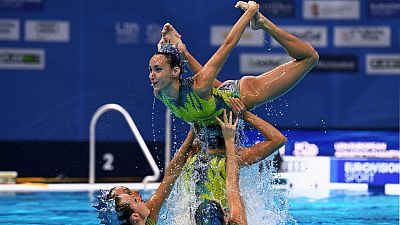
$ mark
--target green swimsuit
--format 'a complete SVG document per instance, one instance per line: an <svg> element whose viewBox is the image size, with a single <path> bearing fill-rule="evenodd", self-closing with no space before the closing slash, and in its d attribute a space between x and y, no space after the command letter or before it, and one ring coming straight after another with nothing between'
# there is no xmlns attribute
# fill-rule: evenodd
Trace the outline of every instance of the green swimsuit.
<svg viewBox="0 0 400 225"><path fill-rule="evenodd" d="M193 91L193 77L185 78L180 81L179 97L176 99L170 99L161 93L160 100L178 117L194 126L196 135L200 140L204 148L193 156L188 159L182 172L182 176L189 189L193 188L198 200L212 200L220 203L223 208L227 207L226 192L226 173L225 164L226 158L225 154L208 154L206 149L224 146L224 141L221 129L214 116L219 116L223 113L223 109L230 109L229 97L239 98L239 80L233 81L226 81L220 87L212 89L212 94L210 100L203 100Z"/></svg>
<svg viewBox="0 0 400 225"><path fill-rule="evenodd" d="M145 224L146 225L156 225L156 224L152 219L148 218L147 217Z"/></svg>
<svg viewBox="0 0 400 225"><path fill-rule="evenodd" d="M170 99L160 92L160 99L174 114L176 116L189 123L196 123L206 125L217 124L214 116L220 116L224 109L230 109L229 104L229 97L239 97L238 81L227 82L217 88L213 88L211 98L208 100L201 99L193 90L193 80L192 76L187 78L181 78L180 84L181 82L178 99Z"/></svg>
<svg viewBox="0 0 400 225"><path fill-rule="evenodd" d="M187 186L186 188L193 191L199 201L208 200L219 202L223 208L227 207L226 190L226 154L208 154L206 151L202 150L197 153L189 158L186 163L181 176L181 180L183 178Z"/></svg>

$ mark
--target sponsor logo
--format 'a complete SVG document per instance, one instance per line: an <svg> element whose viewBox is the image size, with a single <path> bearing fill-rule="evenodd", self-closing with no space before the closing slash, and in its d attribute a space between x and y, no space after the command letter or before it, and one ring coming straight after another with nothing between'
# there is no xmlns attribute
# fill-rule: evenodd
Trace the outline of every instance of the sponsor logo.
<svg viewBox="0 0 400 225"><path fill-rule="evenodd" d="M334 27L334 45L338 47L389 47L391 43L391 31L389 27L385 26L360 26L356 27Z"/></svg>
<svg viewBox="0 0 400 225"><path fill-rule="evenodd" d="M260 5L260 12L271 17L294 17L295 9L295 4L294 0L271 0L267 2L261 2Z"/></svg>
<svg viewBox="0 0 400 225"><path fill-rule="evenodd" d="M378 174L382 176L383 175L397 174L397 178L400 170L399 163L389 162L344 162L344 181L347 183L373 183L375 180L375 176Z"/></svg>
<svg viewBox="0 0 400 225"><path fill-rule="evenodd" d="M132 22L117 22L114 27L115 29L116 39L116 43L119 44L135 44L139 42L140 27L138 23Z"/></svg>
<svg viewBox="0 0 400 225"><path fill-rule="evenodd" d="M24 70L26 69L43 70L45 65L45 53L43 49L16 49L4 48L0 48L0 69L19 69Z"/></svg>
<svg viewBox="0 0 400 225"><path fill-rule="evenodd" d="M387 150L387 142L335 142L334 145L335 152L335 156L344 158L348 157L379 158L400 158L400 150Z"/></svg>
<svg viewBox="0 0 400 225"><path fill-rule="evenodd" d="M366 57L366 70L367 74L374 74L393 75L400 75L400 54L368 54Z"/></svg>
<svg viewBox="0 0 400 225"><path fill-rule="evenodd" d="M160 34L162 30L162 26L158 24L148 24L146 27L146 36L145 43L150 44L158 44L158 43L160 40Z"/></svg>
<svg viewBox="0 0 400 225"><path fill-rule="evenodd" d="M291 161L285 160L282 165L281 167L281 171L287 173L306 173L308 168L308 165L306 161L302 160L289 160Z"/></svg>
<svg viewBox="0 0 400 225"><path fill-rule="evenodd" d="M383 0L385 1L379 0L372 0L368 1L368 15L369 17L388 18L399 17L400 15L400 1L396 0Z"/></svg>
<svg viewBox="0 0 400 225"><path fill-rule="evenodd" d="M0 10L38 10L43 9L43 0L0 0Z"/></svg>
<svg viewBox="0 0 400 225"><path fill-rule="evenodd" d="M256 47L264 46L265 41L264 38L264 32L260 30L252 30L248 27L244 32L238 44L238 46L258 46ZM227 36L231 29L231 26L227 26L213 25L210 29L211 38L210 43L213 46L218 46L222 44Z"/></svg>
<svg viewBox="0 0 400 225"><path fill-rule="evenodd" d="M70 38L70 23L67 21L61 21L39 20L27 20L25 23L25 27L26 31L25 36L25 40L29 41L42 42L69 42Z"/></svg>
<svg viewBox="0 0 400 225"><path fill-rule="evenodd" d="M240 72L246 74L258 74L263 73L270 70L291 60L293 59L289 56L285 54L241 54L240 57Z"/></svg>
<svg viewBox="0 0 400 225"><path fill-rule="evenodd" d="M358 0L336 1L327 1L311 0L303 1L303 17L306 19L334 19L339 20L356 19L360 19L360 3Z"/></svg>
<svg viewBox="0 0 400 225"><path fill-rule="evenodd" d="M312 46L317 47L326 47L327 45L327 28L322 26L318 27L319 26L282 26L281 28L286 31L307 42L311 44ZM276 40L272 39L272 46L280 46L280 45Z"/></svg>
<svg viewBox="0 0 400 225"><path fill-rule="evenodd" d="M358 57L354 55L338 55L332 56L320 55L319 61L317 65L313 70L315 72L358 72Z"/></svg>
<svg viewBox="0 0 400 225"><path fill-rule="evenodd" d="M19 20L9 19L0 19L0 40L6 40L10 41L19 40L20 36L20 31L19 33L20 27L20 25Z"/></svg>
<svg viewBox="0 0 400 225"><path fill-rule="evenodd" d="M292 154L295 156L317 156L319 152L319 149L317 145L315 144L304 141L302 142L295 142L294 146L294 150Z"/></svg>

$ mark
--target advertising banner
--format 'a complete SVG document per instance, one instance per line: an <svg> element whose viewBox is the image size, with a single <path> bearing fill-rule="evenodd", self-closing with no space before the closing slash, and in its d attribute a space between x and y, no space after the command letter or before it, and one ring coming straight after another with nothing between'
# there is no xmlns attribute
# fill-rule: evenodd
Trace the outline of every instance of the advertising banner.
<svg viewBox="0 0 400 225"><path fill-rule="evenodd" d="M364 159L345 159L331 158L331 182L336 183L364 183L368 184L372 186L382 186L386 184L399 184L400 167L400 163L399 159L370 159L372 158Z"/></svg>
<svg viewBox="0 0 400 225"><path fill-rule="evenodd" d="M328 34L327 27L321 26L282 26L281 28L288 32L305 41L315 47L327 47L328 43ZM272 46L277 47L277 46L281 47L281 46L276 40L272 39Z"/></svg>
<svg viewBox="0 0 400 225"><path fill-rule="evenodd" d="M42 10L44 6L44 0L0 0L0 10Z"/></svg>
<svg viewBox="0 0 400 225"><path fill-rule="evenodd" d="M285 54L241 54L240 57L240 72L244 74L260 74L272 69L293 59L289 56Z"/></svg>
<svg viewBox="0 0 400 225"><path fill-rule="evenodd" d="M260 30L253 30L249 28L247 28L244 32L237 46L254 46L258 47L266 45L265 44L264 32ZM213 25L210 29L211 39L210 37L211 45L214 46L220 46L224 41L231 29L231 26L224 26Z"/></svg>
<svg viewBox="0 0 400 225"><path fill-rule="evenodd" d="M70 38L70 23L67 21L61 21L39 20L29 20L25 22L25 27L26 31L25 36L25 40L29 41L44 42L69 42Z"/></svg>
<svg viewBox="0 0 400 225"><path fill-rule="evenodd" d="M341 158L395 158L400 159L399 142L399 137L397 132L393 131L308 131L291 130L287 131L282 131L289 140L285 145L285 149L284 154L288 156L333 156ZM263 136L253 129L246 129L245 133L249 141L245 143L247 146L251 145L260 140L264 140Z"/></svg>
<svg viewBox="0 0 400 225"><path fill-rule="evenodd" d="M16 41L19 40L20 36L20 25L19 20L15 19L0 19L0 40Z"/></svg>
<svg viewBox="0 0 400 225"><path fill-rule="evenodd" d="M367 54L366 59L366 70L368 75L400 75L400 54Z"/></svg>
<svg viewBox="0 0 400 225"><path fill-rule="evenodd" d="M400 1L396 0L368 0L368 16L372 18L399 18L400 16Z"/></svg>
<svg viewBox="0 0 400 225"><path fill-rule="evenodd" d="M11 48L0 48L0 70L3 69L27 70L43 70L45 67L45 53L44 49L33 49Z"/></svg>
<svg viewBox="0 0 400 225"><path fill-rule="evenodd" d="M303 3L303 17L306 19L325 19L323 20L332 19L338 20L359 19L360 17L360 2L357 0L349 0L343 1L337 0L333 1L315 0L304 0Z"/></svg>

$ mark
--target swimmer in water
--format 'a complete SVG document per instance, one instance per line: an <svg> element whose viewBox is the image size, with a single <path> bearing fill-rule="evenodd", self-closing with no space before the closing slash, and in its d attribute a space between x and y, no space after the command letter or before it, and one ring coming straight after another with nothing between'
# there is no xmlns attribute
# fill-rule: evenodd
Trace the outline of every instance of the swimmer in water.
<svg viewBox="0 0 400 225"><path fill-rule="evenodd" d="M252 125L265 136L266 140L249 147L236 149L235 157L236 161L232 162L232 157L226 159L227 172L225 168L222 169L224 186L228 187L225 194L220 199L206 198L208 197L201 198L201 204L197 207L195 218L200 221L198 224L213 224L207 222L209 217L213 220L219 220L215 213L207 214L210 210L214 210L217 206L223 211L216 211L217 214L225 218L225 212L222 208L226 208L225 204L230 208L231 216L231 220L240 221L236 218L244 218L242 213L242 203L237 203L239 196L235 193L239 186L234 183L237 181L229 181L226 173L231 170L256 163L262 160L270 155L283 145L287 140L285 136L269 123L246 110L244 104L237 99L231 99L232 108L235 114L242 113L243 119ZM149 225L156 224L158 214L164 201L169 195L175 182L187 163L198 157L196 153L199 152L200 147L191 130L185 140L181 147L168 165L163 179L159 187L150 199L145 203L143 202L139 192L122 186L118 186L111 189L102 201L115 201L115 210L118 215L118 220L125 224L142 224ZM231 125L228 132L224 137L225 144L230 152L231 150L232 135L233 129ZM223 165L225 166L225 158L220 162L224 161ZM221 201L226 201L222 205ZM233 215L237 210L240 210Z"/></svg>
<svg viewBox="0 0 400 225"><path fill-rule="evenodd" d="M224 137L223 143L212 148L202 149L189 157L182 172L181 179L183 179L186 188L190 193L194 193L196 197L195 203L200 202L199 208L203 208L209 205L214 205L217 203L224 209L228 209L226 180L227 176L226 167L229 166L226 157L226 141ZM264 136L266 140L258 143L249 147L236 146L236 152L239 168L250 166L263 160L269 156L285 144L287 138L273 126L266 121L246 110L245 106L238 98L229 98L230 104L235 115L241 114L243 120L255 128Z"/></svg>
<svg viewBox="0 0 400 225"><path fill-rule="evenodd" d="M245 207L240 193L239 180L239 169L240 155L237 155L237 151L235 145L235 139L238 117L234 123L233 122L232 112L229 113L229 119L227 116L226 110L224 110L223 117L223 121L216 116L216 119L221 127L224 139L226 151L226 189L227 201L229 212L225 211L220 203L216 201L203 201L197 209L195 213L195 217L196 225L248 225Z"/></svg>
<svg viewBox="0 0 400 225"><path fill-rule="evenodd" d="M99 201L115 203L115 205L111 204L108 205L115 206L115 212L111 211L114 209L96 207L99 211L99 218L103 218L107 216L100 216L102 211L109 211L105 213L116 213L118 217L117 220L122 224L156 225L157 217L163 202L169 195L175 182L182 170L183 165L185 164L186 160L196 149L194 142L194 132L191 130L180 148L168 165L165 171L163 179L155 193L150 198L147 202L144 202L138 191L122 186L118 186L111 189L103 200L101 197ZM112 222L102 221L104 223L109 224L113 224ZM108 215L108 217L112 217L112 215Z"/></svg>

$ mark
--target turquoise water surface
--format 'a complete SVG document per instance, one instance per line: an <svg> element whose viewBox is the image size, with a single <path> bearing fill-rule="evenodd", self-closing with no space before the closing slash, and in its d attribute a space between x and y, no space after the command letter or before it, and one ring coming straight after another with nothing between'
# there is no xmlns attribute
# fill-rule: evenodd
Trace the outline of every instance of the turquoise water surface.
<svg viewBox="0 0 400 225"><path fill-rule="evenodd" d="M395 224L399 224L399 196L391 196L380 194L376 194L345 191L330 191L330 197L321 199L299 198L290 198L289 201L290 206L289 211L296 222L292 221L289 224L323 224ZM85 192L34 192L30 193L18 192L2 192L0 195L0 224L99 224L96 211L92 206L92 194ZM143 194L145 199L149 197L151 193L148 192Z"/></svg>

